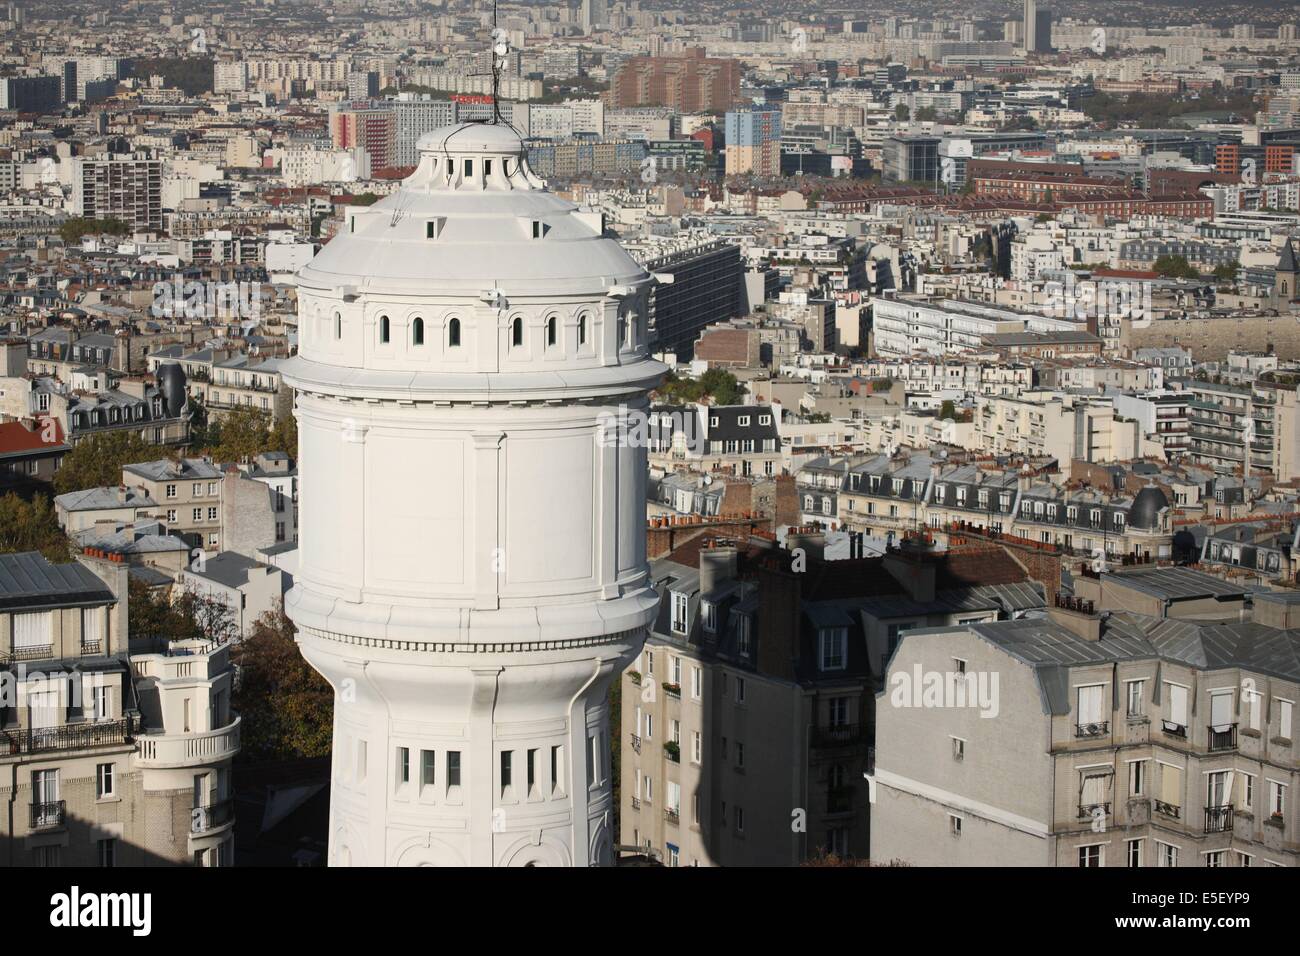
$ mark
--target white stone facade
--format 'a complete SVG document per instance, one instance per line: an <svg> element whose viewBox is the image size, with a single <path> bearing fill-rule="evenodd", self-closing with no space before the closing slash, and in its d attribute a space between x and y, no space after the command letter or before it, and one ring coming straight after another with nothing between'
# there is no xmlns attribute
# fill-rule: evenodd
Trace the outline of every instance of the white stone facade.
<svg viewBox="0 0 1300 956"><path fill-rule="evenodd" d="M665 368L647 356L646 297L652 279L602 229L598 218L547 192L527 168L520 139L504 125L460 124L422 138L420 164L398 193L363 211L298 275L301 351L283 370L298 395L301 569L287 603L304 655L336 688L330 851L331 865L596 865L610 863L613 849L607 694L610 682L639 651L657 605L644 554L646 450L599 440L608 417L644 409Z"/></svg>

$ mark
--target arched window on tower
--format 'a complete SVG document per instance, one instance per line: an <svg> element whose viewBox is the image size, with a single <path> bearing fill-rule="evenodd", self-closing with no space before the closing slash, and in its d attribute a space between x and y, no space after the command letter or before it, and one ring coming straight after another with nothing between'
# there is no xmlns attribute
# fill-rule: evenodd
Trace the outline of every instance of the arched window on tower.
<svg viewBox="0 0 1300 956"><path fill-rule="evenodd" d="M421 347L424 343L424 323L422 318L416 316L412 323L412 345Z"/></svg>
<svg viewBox="0 0 1300 956"><path fill-rule="evenodd" d="M342 324L342 320L341 313L335 311L334 316L334 336L336 340L341 340Z"/></svg>
<svg viewBox="0 0 1300 956"><path fill-rule="evenodd" d="M388 344L390 341L390 321L388 316L384 315L379 318L379 338L380 344Z"/></svg>
<svg viewBox="0 0 1300 956"><path fill-rule="evenodd" d="M557 319L553 316L547 320L547 347L554 347L557 343Z"/></svg>
<svg viewBox="0 0 1300 956"><path fill-rule="evenodd" d="M578 328L578 345L582 346L586 344L587 336L587 317L585 314L579 317Z"/></svg>
<svg viewBox="0 0 1300 956"><path fill-rule="evenodd" d="M459 347L461 343L461 326L459 318L452 318L448 324L448 346L451 348Z"/></svg>
<svg viewBox="0 0 1300 956"><path fill-rule="evenodd" d="M523 345L523 329L522 318L516 317L512 323L512 346L519 347Z"/></svg>

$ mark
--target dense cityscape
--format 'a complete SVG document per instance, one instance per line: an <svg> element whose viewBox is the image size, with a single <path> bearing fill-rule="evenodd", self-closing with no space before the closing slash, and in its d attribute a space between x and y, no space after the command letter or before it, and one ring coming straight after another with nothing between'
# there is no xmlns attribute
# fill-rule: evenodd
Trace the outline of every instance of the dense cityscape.
<svg viewBox="0 0 1300 956"><path fill-rule="evenodd" d="M1292 3L895 2L866 11L827 4L482 3L418 0L24 3L0 9L0 728L4 867L1297 867L1300 856L1300 20Z"/></svg>

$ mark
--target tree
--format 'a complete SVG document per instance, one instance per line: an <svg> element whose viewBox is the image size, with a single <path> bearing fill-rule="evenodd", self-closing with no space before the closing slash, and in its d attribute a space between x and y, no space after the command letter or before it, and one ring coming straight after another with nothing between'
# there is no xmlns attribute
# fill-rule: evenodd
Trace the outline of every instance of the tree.
<svg viewBox="0 0 1300 956"><path fill-rule="evenodd" d="M64 458L52 481L55 489L59 494L105 486L117 486L121 483L123 465L153 460L161 457L161 448L147 442L133 431L115 431L91 436L78 443Z"/></svg>
<svg viewBox="0 0 1300 956"><path fill-rule="evenodd" d="M910 118L910 109L905 103L898 103L895 108L895 117L898 122L907 122Z"/></svg>
<svg viewBox="0 0 1300 956"><path fill-rule="evenodd" d="M242 460L270 450L277 450L271 448L271 414L267 411L249 406L241 406L228 412L221 418L216 436L219 442L204 449L216 460L226 462Z"/></svg>
<svg viewBox="0 0 1300 956"><path fill-rule="evenodd" d="M951 400L945 400L941 406L938 417L942 420L955 420L957 416L955 405Z"/></svg>
<svg viewBox="0 0 1300 956"><path fill-rule="evenodd" d="M931 106L926 106L918 109L915 115L915 119L920 122L932 122L938 119L938 113L937 109Z"/></svg>
<svg viewBox="0 0 1300 956"><path fill-rule="evenodd" d="M297 458L298 452L298 435L295 417L291 414L285 414L271 426L270 435L268 440L269 450L283 451L292 458Z"/></svg>
<svg viewBox="0 0 1300 956"><path fill-rule="evenodd" d="M72 244L78 242L87 235L127 235L131 232L129 224L113 218L93 219L81 217L73 217L65 220L59 227L60 236L66 244Z"/></svg>
<svg viewBox="0 0 1300 956"><path fill-rule="evenodd" d="M243 718L241 737L242 757L253 760L278 760L327 756L331 752L334 699L333 689L304 659L296 643L294 626L280 605L257 620L248 635L235 646L232 658L239 671L239 680L233 696L233 704Z"/></svg>
<svg viewBox="0 0 1300 956"><path fill-rule="evenodd" d="M171 598L132 577L128 583L128 630L133 642L140 641L157 644L183 640L200 640L219 645L233 641L239 636L234 611L227 602L190 588L174 589Z"/></svg>
<svg viewBox="0 0 1300 956"><path fill-rule="evenodd" d="M72 559L72 543L57 521L57 515L48 498L37 494L30 503L12 492L0 497L0 552L11 553L38 551L48 560L54 563L63 563Z"/></svg>
<svg viewBox="0 0 1300 956"><path fill-rule="evenodd" d="M1213 271L1214 278L1220 282L1228 283L1235 282L1239 273L1239 262L1217 265Z"/></svg>
<svg viewBox="0 0 1300 956"><path fill-rule="evenodd" d="M1199 278L1199 271L1190 264L1186 257L1182 255L1160 255L1154 263L1154 271L1165 278L1183 278L1194 279Z"/></svg>
<svg viewBox="0 0 1300 956"><path fill-rule="evenodd" d="M722 369L714 369L707 370L701 377L701 384L708 395L712 397L715 403L721 405L731 405L740 404L744 396L744 391L739 385L733 373Z"/></svg>

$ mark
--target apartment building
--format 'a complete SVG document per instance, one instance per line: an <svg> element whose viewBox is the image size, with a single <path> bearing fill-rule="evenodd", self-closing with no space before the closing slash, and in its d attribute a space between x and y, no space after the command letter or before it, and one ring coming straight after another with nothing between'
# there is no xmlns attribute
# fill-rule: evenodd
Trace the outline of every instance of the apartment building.
<svg viewBox="0 0 1300 956"><path fill-rule="evenodd" d="M875 677L905 631L941 622L989 621L1043 607L1043 592L1001 551L990 549L941 556L915 540L870 559L856 540L848 560L824 560L824 535L810 528L795 529L782 550L769 538L725 539L697 536L651 564L661 598L660 613L640 657L626 673L622 696L622 843L648 847L668 865L790 865L826 852L848 857L868 856L870 797L862 775L870 770Z"/></svg>
<svg viewBox="0 0 1300 956"><path fill-rule="evenodd" d="M74 215L92 219L115 219L124 222L134 230L160 232L163 226L162 205L162 160L126 158L91 159L79 157L73 160L73 179L71 195L71 207Z"/></svg>
<svg viewBox="0 0 1300 956"><path fill-rule="evenodd" d="M985 337L998 334L1022 332L1026 329L1025 317L974 303L910 296L903 298L877 298L872 302L874 346L876 353L882 357L923 355L942 356L954 353L974 351L983 348Z"/></svg>
<svg viewBox="0 0 1300 956"><path fill-rule="evenodd" d="M0 555L0 673L5 693L0 761L5 764L0 793L13 811L2 822L7 866L71 866L230 865L233 845L233 808L229 766L239 747L239 718L230 711L231 669L227 649L192 641L160 646L128 641L127 571L124 563L90 558L55 566L36 553Z"/></svg>
<svg viewBox="0 0 1300 956"><path fill-rule="evenodd" d="M137 495L157 503L156 517L164 522L170 532L183 538L191 547L212 551L222 551L222 492L224 473L210 461L203 458L179 458L129 464L123 467L122 486L134 489Z"/></svg>
<svg viewBox="0 0 1300 956"><path fill-rule="evenodd" d="M739 247L708 234L689 233L683 236L627 243L627 250L647 271L669 273L674 277L671 284L657 285L652 292L649 317L651 344L655 351L672 351L681 359L688 359L700 331L711 324L734 317L739 309L743 270Z"/></svg>
<svg viewBox="0 0 1300 956"><path fill-rule="evenodd" d="M1056 551L1114 558L1129 556L1150 560L1169 558L1172 552L1172 512L1166 494L1154 485L1131 494L1056 483L1027 465L1022 469L1000 467L992 463L950 463L926 454L908 454L897 457L874 455L851 465L838 494L838 518L841 528L899 540L907 533L927 528L937 531L955 528L1015 536Z"/></svg>
<svg viewBox="0 0 1300 956"><path fill-rule="evenodd" d="M781 474L783 457L779 426L780 406L756 405L697 405L686 407L656 406L652 414L655 422L649 444L651 464L670 470L678 463L687 463L695 470L705 472L727 472L741 477L760 476L772 477Z"/></svg>
<svg viewBox="0 0 1300 956"><path fill-rule="evenodd" d="M1300 774L1295 703L1300 687L1295 651L1300 604L1289 591L1257 594L1252 620L1229 623L1183 620L1101 608L1068 595L1048 610L1049 617L907 632L889 663L885 690L877 695L873 857L922 865L1149 867L1300 865L1300 817L1295 796ZM938 692L922 697L920 684L930 682ZM981 694L996 705L980 709Z"/></svg>

